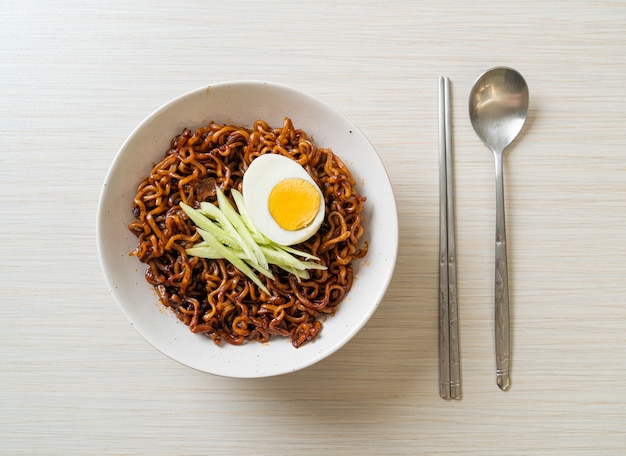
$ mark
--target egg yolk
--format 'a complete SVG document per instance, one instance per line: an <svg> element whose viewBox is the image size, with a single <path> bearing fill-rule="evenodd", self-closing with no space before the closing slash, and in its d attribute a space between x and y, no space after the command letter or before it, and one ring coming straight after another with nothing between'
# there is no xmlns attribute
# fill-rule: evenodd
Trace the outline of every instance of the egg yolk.
<svg viewBox="0 0 626 456"><path fill-rule="evenodd" d="M320 207L320 196L316 188L309 182L300 178L291 178L279 182L271 191L268 200L268 206L270 213L278 225L282 228L289 231L295 231L307 226L315 219Z"/></svg>

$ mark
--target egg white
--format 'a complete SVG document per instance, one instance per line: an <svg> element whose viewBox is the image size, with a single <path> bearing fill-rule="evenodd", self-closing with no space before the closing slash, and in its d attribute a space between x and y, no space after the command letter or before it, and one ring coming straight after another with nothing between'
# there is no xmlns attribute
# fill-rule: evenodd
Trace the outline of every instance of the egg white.
<svg viewBox="0 0 626 456"><path fill-rule="evenodd" d="M255 158L244 174L242 191L245 205L250 218L258 230L272 241L280 245L287 246L300 243L308 239L316 233L324 220L325 212L324 196L313 179L302 166L285 156L274 154L266 154ZM272 190L279 182L292 178L299 178L311 183L318 192L320 199L320 205L318 213L309 225L298 230L292 231L283 229L274 219L269 211L268 202L269 196Z"/></svg>

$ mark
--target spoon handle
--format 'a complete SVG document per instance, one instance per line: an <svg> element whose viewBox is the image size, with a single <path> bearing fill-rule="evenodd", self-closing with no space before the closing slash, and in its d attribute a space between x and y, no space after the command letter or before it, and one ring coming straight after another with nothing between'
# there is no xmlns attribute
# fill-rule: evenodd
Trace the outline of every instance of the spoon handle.
<svg viewBox="0 0 626 456"><path fill-rule="evenodd" d="M510 386L510 342L509 319L508 273L507 258L505 212L502 155L502 151L494 152L496 163L496 234L495 257L495 338L496 362L496 382L501 390L506 391Z"/></svg>

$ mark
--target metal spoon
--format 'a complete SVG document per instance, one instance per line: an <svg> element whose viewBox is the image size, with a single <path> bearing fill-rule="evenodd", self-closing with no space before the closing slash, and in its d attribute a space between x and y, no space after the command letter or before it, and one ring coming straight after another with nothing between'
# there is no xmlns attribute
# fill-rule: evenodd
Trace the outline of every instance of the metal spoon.
<svg viewBox="0 0 626 456"><path fill-rule="evenodd" d="M478 136L494 153L496 169L496 234L495 257L495 335L496 357L496 382L501 390L506 391L510 386L510 348L508 278L503 173L503 151L517 137L526 120L529 101L528 87L522 76L512 68L498 67L489 70L479 77L471 90L469 98L469 114L472 125Z"/></svg>

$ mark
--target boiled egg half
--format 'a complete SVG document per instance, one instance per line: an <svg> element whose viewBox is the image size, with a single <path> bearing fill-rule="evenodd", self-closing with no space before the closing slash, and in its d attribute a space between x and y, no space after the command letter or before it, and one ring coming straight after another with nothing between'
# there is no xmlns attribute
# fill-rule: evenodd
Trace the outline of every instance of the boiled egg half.
<svg viewBox="0 0 626 456"><path fill-rule="evenodd" d="M269 239L277 244L286 246L301 243L315 234L324 220L325 207L323 194L313 179L303 167L288 157L276 154L265 154L254 159L244 174L242 191L246 210L252 222L259 231Z"/></svg>

